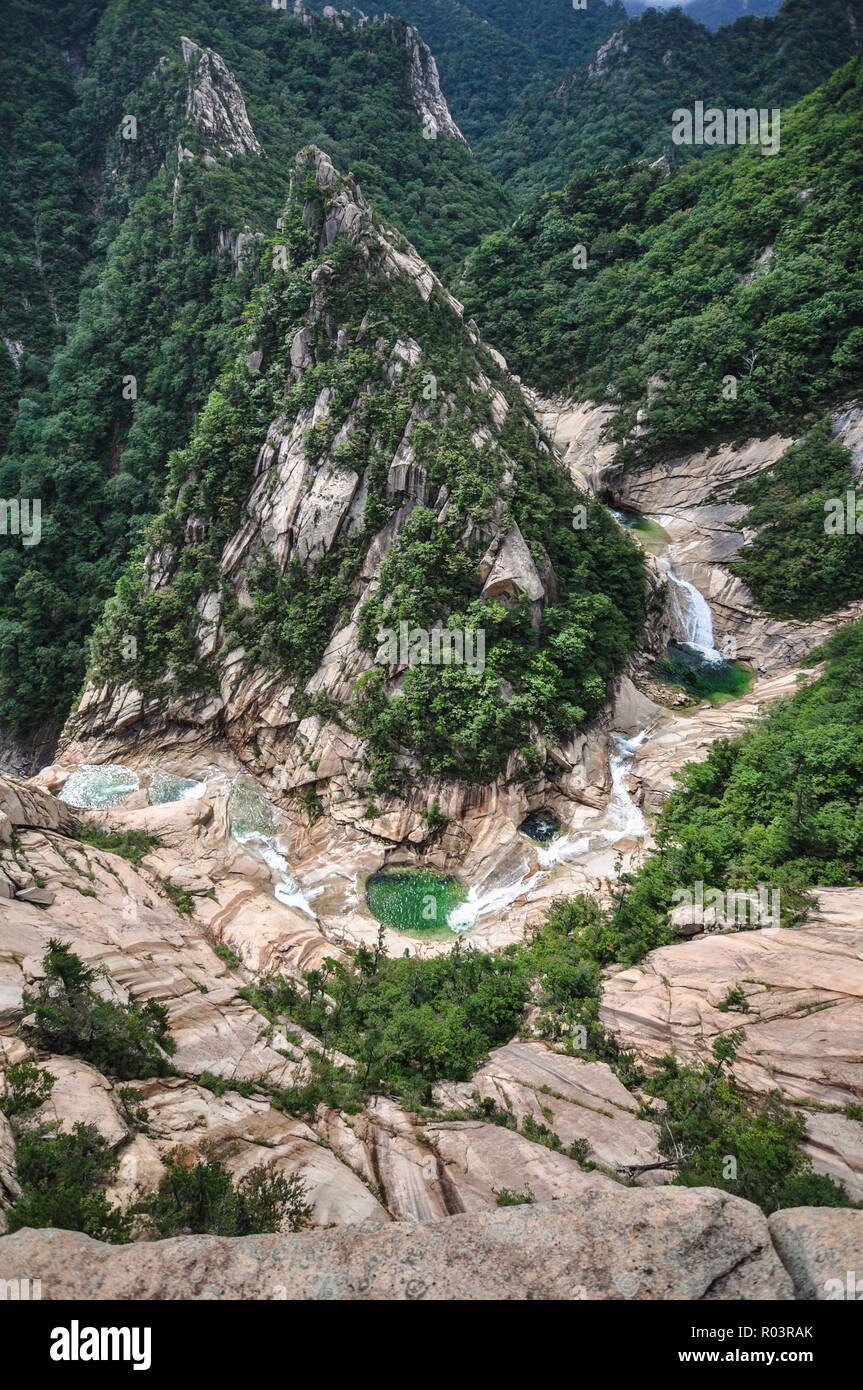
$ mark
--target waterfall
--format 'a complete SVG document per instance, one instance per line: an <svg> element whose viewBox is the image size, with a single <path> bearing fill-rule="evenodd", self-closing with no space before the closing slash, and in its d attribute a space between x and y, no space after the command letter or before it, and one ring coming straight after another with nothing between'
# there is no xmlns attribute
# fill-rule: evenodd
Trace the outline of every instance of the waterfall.
<svg viewBox="0 0 863 1390"><path fill-rule="evenodd" d="M642 838L647 832L647 825L641 810L633 801L626 785L626 779L630 772L636 750L648 735L646 730L633 737L617 732L611 732L608 757L612 786L608 804L598 820L558 838L538 850L537 857L544 870L575 859L586 858L607 845L612 845L624 836Z"/></svg>
<svg viewBox="0 0 863 1390"><path fill-rule="evenodd" d="M635 752L646 736L646 730L632 739L620 733L611 733L612 746L609 751L609 763L612 779L612 791L606 811L606 823L616 830L638 838L643 837L647 831L647 825L641 810L633 801L626 785L626 779L632 767Z"/></svg>
<svg viewBox="0 0 863 1390"><path fill-rule="evenodd" d="M484 889L483 884L471 886L467 900L452 910L447 917L447 924L454 933L466 931L476 923L480 917L492 912L502 913L515 899L534 888L540 881L540 874L534 874L527 878L523 876L508 884L504 884L492 889Z"/></svg>
<svg viewBox="0 0 863 1390"><path fill-rule="evenodd" d="M680 630L678 639L697 649L708 663L713 664L724 660L713 644L713 624L711 610L705 598L694 585L676 575L669 563L667 573L671 588L674 615Z"/></svg>
<svg viewBox="0 0 863 1390"><path fill-rule="evenodd" d="M290 870L279 843L281 837L276 832L274 809L260 784L248 774L240 773L234 780L228 805L228 812L232 839L256 852L279 880L273 890L275 898L284 905L302 910L315 920L317 916Z"/></svg>

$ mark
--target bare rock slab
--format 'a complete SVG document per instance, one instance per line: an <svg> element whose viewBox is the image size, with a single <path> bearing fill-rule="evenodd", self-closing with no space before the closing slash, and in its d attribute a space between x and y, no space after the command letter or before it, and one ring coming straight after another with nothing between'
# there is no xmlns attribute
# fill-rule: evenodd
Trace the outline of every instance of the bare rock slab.
<svg viewBox="0 0 863 1390"><path fill-rule="evenodd" d="M773 1213L768 1223L774 1245L793 1281L797 1298L812 1301L863 1300L863 1210L799 1207Z"/></svg>
<svg viewBox="0 0 863 1390"><path fill-rule="evenodd" d="M43 1299L140 1299L525 1300L791 1300L795 1290L771 1243L765 1218L754 1205L711 1189L590 1191L575 1199L466 1214L433 1223L364 1224L289 1236L271 1235L239 1238L189 1237L117 1247L102 1244L82 1234L53 1230L25 1230L0 1239L0 1278L40 1278Z"/></svg>

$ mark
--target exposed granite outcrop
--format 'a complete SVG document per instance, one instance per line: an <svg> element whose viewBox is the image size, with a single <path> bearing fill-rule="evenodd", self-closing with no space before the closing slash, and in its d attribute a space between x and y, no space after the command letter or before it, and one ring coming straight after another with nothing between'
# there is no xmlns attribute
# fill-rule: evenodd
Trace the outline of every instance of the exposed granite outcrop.
<svg viewBox="0 0 863 1390"><path fill-rule="evenodd" d="M767 439L751 439L740 446L727 444L642 467L623 468L616 462L617 446L608 436L614 408L589 402L553 403L532 397L542 423L554 439L577 485L623 508L635 510L659 522L670 536L668 556L677 576L695 585L708 601L713 615L715 645L721 648L725 638L733 639L736 656L765 672L774 672L801 660L835 630L863 613L863 602L853 603L813 623L779 621L760 613L746 585L726 568L744 544L745 534L739 527L748 509L728 500L736 485L773 466L795 441L777 434ZM845 402L833 411L833 437L852 452L852 472L857 476L863 464L863 407L856 401Z"/></svg>
<svg viewBox="0 0 863 1390"><path fill-rule="evenodd" d="M450 1217L436 1223L375 1224L286 1236L187 1237L122 1247L104 1245L78 1233L25 1230L0 1240L0 1278L40 1278L43 1299L87 1299L354 1300L667 1300L792 1300L795 1287L772 1245L766 1220L754 1205L711 1189L667 1189L663 1191L588 1192L577 1198ZM837 1212L835 1241L847 1244L845 1230L856 1213Z"/></svg>
<svg viewBox="0 0 863 1390"><path fill-rule="evenodd" d="M182 57L189 71L189 79L186 114L191 125L204 136L210 156L217 153L229 156L261 153L261 147L250 123L242 93L232 74L219 54L209 47L201 47L185 35L181 40Z"/></svg>

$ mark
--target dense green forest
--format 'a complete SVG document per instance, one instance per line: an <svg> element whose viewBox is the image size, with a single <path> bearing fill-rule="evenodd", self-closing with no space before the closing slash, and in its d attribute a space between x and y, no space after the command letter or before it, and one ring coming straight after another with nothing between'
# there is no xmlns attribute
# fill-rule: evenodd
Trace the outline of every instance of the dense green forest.
<svg viewBox="0 0 863 1390"><path fill-rule="evenodd" d="M775 15L781 7L783 0L692 0L684 7L688 16L712 30L732 23L742 16L747 15L758 17Z"/></svg>
<svg viewBox="0 0 863 1390"><path fill-rule="evenodd" d="M818 423L773 466L733 491L734 500L749 507L740 528L757 532L743 547L729 568L746 582L759 606L776 617L810 621L863 596L863 524L850 451L831 439L829 419Z"/></svg>
<svg viewBox="0 0 863 1390"><path fill-rule="evenodd" d="M43 539L34 548L0 535L0 722L17 734L61 722L84 677L84 644L124 566L160 506L170 451L182 448L231 347L232 334L259 273L259 250L287 196L292 150L312 139L361 180L365 193L445 275L482 240L458 293L513 367L546 391L578 390L601 398L613 387L625 435L653 377L665 383L649 406L649 448L665 448L766 430L808 411L860 375L858 104L856 67L785 119L781 153L774 159L718 154L665 180L640 166L578 172L563 192L539 201L511 227L508 200L461 140L426 139L408 85L404 29L397 22L359 26L269 10L251 0L173 0L151 11L121 0L51 7L47 24L35 0L13 0L4 59L10 92L22 79L28 101L7 100L0 110L5 147L2 330L10 345L0 364L1 496L41 498ZM178 54L183 32L219 51L240 85L262 153L211 159L185 114L187 73ZM724 32L725 68L773 101L783 81L808 85L845 44L844 20L823 28L815 64L781 61L747 37L749 21ZM554 49L554 62L571 61L572 25L587 23L586 12L484 5L472 6L469 17L535 54ZM656 66L671 25L700 73L710 36L679 14L651 14L641 19L627 59ZM808 51L809 5L790 0L774 34L790 52ZM612 164L622 153L603 124L601 103L584 126L596 143L588 158ZM341 599L328 578L306 579L309 595L328 590L327 614ZM261 603L288 602L283 585L261 576ZM742 283L771 244L770 273ZM120 125L129 116L138 122L137 140L123 140ZM572 270L573 247L587 247L587 269ZM391 729L367 710L365 722L383 738ZM554 684L562 708L587 708ZM738 378L737 400L724 399L722 381ZM404 707L408 742L421 733ZM197 156L179 166L177 143ZM592 23L615 18L594 8Z"/></svg>
<svg viewBox="0 0 863 1390"><path fill-rule="evenodd" d="M14 0L5 7L0 72L0 274L0 327L6 346L0 353L0 450L13 420L15 403L22 386L43 385L53 350L62 340L64 326L74 317L81 278L91 257L98 224L94 214L91 158L75 121L79 84L75 71L104 3L87 5L70 0L46 8Z"/></svg>
<svg viewBox="0 0 863 1390"><path fill-rule="evenodd" d="M423 138L423 126L411 97L404 26L396 21L358 27L345 19L342 27L312 16L307 24L289 12L269 9L251 0L169 0L157 9L144 11L130 0L112 0L100 25L84 85L84 119L92 121L100 114L116 128L130 94L136 91L164 54L177 55L182 33L220 53L241 89L252 125L264 151L261 186L303 146L311 142L326 150L338 165L353 172L384 215L391 217L436 269L454 267L486 225L504 221L508 203L493 180L460 140ZM246 216L255 214L254 204L245 204Z"/></svg>
<svg viewBox="0 0 863 1390"><path fill-rule="evenodd" d="M577 395L616 404L615 436L628 441L624 455L660 456L707 443L800 428L801 417L859 384L863 370L863 235L859 215L863 191L863 61L855 59L785 116L781 150L771 159L748 147L692 162L669 176L641 165L577 172L564 191L539 200L507 230L489 236L471 260L460 294L492 342L506 355L510 367L545 392ZM647 434L632 437L638 409ZM580 245L587 256L583 269L573 251Z"/></svg>
<svg viewBox="0 0 863 1390"><path fill-rule="evenodd" d="M562 186L575 170L666 156L677 164L704 152L706 147L676 145L671 141L672 112L700 100L707 106L780 109L783 113L860 50L863 33L863 1L851 0L788 0L775 18L745 18L712 34L679 10L650 10L627 24L597 69L581 68L563 80L529 93L513 116L477 145L492 170L521 202Z"/></svg>
<svg viewBox="0 0 863 1390"><path fill-rule="evenodd" d="M681 0L680 6L690 18L712 30L734 22L744 15L759 16L775 15L781 7L783 0ZM628 14L633 17L642 14L648 8L668 8L667 5L650 4L650 0L625 0L625 6Z"/></svg>
<svg viewBox="0 0 863 1390"><path fill-rule="evenodd" d="M571 0L392 0L387 9L415 25L435 55L444 92L457 123L470 141L489 136L515 108L527 90L588 61L604 41L627 21L621 0L591 0L583 9L576 9ZM316 0L315 9L324 1Z"/></svg>

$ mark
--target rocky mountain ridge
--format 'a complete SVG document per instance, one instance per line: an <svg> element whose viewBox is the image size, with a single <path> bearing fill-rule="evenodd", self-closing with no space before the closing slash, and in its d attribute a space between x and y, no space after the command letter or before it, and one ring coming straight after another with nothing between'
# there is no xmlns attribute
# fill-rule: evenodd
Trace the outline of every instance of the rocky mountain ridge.
<svg viewBox="0 0 863 1390"><path fill-rule="evenodd" d="M312 796L339 825L356 825L372 836L415 843L425 840L424 810L436 798L455 822L503 795L519 765L514 756L488 792L427 775L413 793L369 797L375 783L365 760L363 733L344 712L377 664L362 629L365 611L380 589L382 567L409 539L418 517L448 526L477 569L476 596L490 617L526 603L537 627L563 587L538 536L528 546L513 512L532 468L560 468L500 357L482 344L475 323L463 323L462 308L404 239L379 226L353 179L340 177L326 154L310 149L297 159L297 184L310 180L300 198L302 228L321 261L311 273L309 308L291 332L288 382L303 402L295 415L272 419L258 453L252 485L239 517L218 547L218 582L192 590L197 612L192 662L214 664L219 688L189 700L121 680L120 633L138 629L141 646L147 640L134 613L112 615L100 644L110 679L90 682L63 737L64 762L102 761L134 742L136 758L204 747L208 739L224 740L275 797ZM256 566L266 563L284 574L311 572L331 558L351 553L354 579L344 592L344 605L303 684L287 679L235 640L232 610L253 610ZM346 247L361 268L360 291L371 280L383 292L405 297L416 323L461 343L458 375L438 384L441 356L406 329L385 336L370 328L371 312L349 327L332 308L348 285L331 256ZM212 524L185 499L184 537L151 550L141 591L166 603ZM479 451L488 500L464 506L464 484L457 473L442 473L427 444L436 435L450 452L459 447ZM378 434L368 440L369 394L383 378L388 412L399 411L398 424L377 463ZM629 555L611 522L595 508L590 527L565 544L590 543L591 528ZM245 379L280 368L278 355L264 362L260 349L247 356ZM398 694L409 662L404 655L385 671L386 690ZM542 776L527 798L528 810L554 793ZM556 513L545 544L554 543L568 520ZM563 750L553 755L566 772L579 762ZM310 440L324 439L324 451L310 452ZM349 376L351 360L359 362L362 375ZM192 473L182 498L198 486Z"/></svg>

